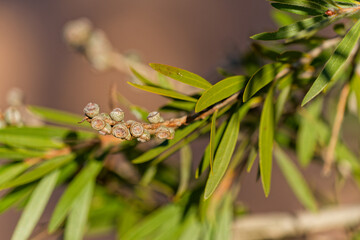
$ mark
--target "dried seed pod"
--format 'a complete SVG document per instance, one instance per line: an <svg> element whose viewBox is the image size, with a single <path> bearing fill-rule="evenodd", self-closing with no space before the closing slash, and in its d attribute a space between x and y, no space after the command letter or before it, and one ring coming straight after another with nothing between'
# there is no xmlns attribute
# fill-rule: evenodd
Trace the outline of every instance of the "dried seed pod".
<svg viewBox="0 0 360 240"><path fill-rule="evenodd" d="M131 135L135 137L139 137L143 134L144 130L144 129L141 123L135 122L133 123L132 123L130 127L130 131Z"/></svg>
<svg viewBox="0 0 360 240"><path fill-rule="evenodd" d="M92 118L91 124L92 128L99 131L103 129L106 125L106 123L102 117L100 116L94 116L96 117Z"/></svg>
<svg viewBox="0 0 360 240"><path fill-rule="evenodd" d="M107 123L106 123L105 127L100 131L99 130L99 134L103 135L107 135L111 134L112 130L111 125Z"/></svg>
<svg viewBox="0 0 360 240"><path fill-rule="evenodd" d="M15 107L10 107L6 109L4 115L4 119L7 124L15 126L18 126L22 124L22 119L20 111Z"/></svg>
<svg viewBox="0 0 360 240"><path fill-rule="evenodd" d="M131 135L129 130L125 124L123 123L119 123L115 125L114 125L112 129L112 132L113 136L117 137L117 138L129 140L131 139Z"/></svg>
<svg viewBox="0 0 360 240"><path fill-rule="evenodd" d="M335 13L334 11L329 9L330 10L328 10L324 13L328 16L332 16L336 14Z"/></svg>
<svg viewBox="0 0 360 240"><path fill-rule="evenodd" d="M163 121L162 117L161 117L159 112L153 111L155 112L151 112L149 113L147 118L149 122L153 124L158 123Z"/></svg>
<svg viewBox="0 0 360 240"><path fill-rule="evenodd" d="M155 134L156 137L160 139L169 139L173 136L172 135L170 128L169 128L165 126L160 126L160 127L156 129Z"/></svg>
<svg viewBox="0 0 360 240"><path fill-rule="evenodd" d="M126 125L130 127L134 122L135 124L135 121L133 120L127 120L126 123Z"/></svg>
<svg viewBox="0 0 360 240"><path fill-rule="evenodd" d="M114 108L110 114L110 117L115 121L119 122L124 120L124 114L123 110L119 108L115 108L115 110Z"/></svg>
<svg viewBox="0 0 360 240"><path fill-rule="evenodd" d="M138 138L136 139L140 142L146 142L150 140L151 138L151 136L149 132L145 129L144 130L144 131L142 135Z"/></svg>
<svg viewBox="0 0 360 240"><path fill-rule="evenodd" d="M88 103L85 107L84 110L83 110L86 116L90 118L92 118L98 115L100 110L99 105L95 103L90 103L92 102Z"/></svg>
<svg viewBox="0 0 360 240"><path fill-rule="evenodd" d="M112 120L109 114L105 113L101 113L100 116L105 120Z"/></svg>
<svg viewBox="0 0 360 240"><path fill-rule="evenodd" d="M102 71L109 69L111 66L112 47L111 44L103 31L97 29L93 31L92 31L91 35L88 40L85 47L87 59L88 59L95 69Z"/></svg>

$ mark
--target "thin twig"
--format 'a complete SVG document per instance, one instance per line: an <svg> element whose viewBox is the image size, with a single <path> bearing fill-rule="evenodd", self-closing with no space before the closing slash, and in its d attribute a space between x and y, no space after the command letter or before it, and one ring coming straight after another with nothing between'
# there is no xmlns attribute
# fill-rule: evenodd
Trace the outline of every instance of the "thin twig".
<svg viewBox="0 0 360 240"><path fill-rule="evenodd" d="M326 152L324 162L325 160L325 164L323 170L323 174L325 175L329 175L334 158L335 150L337 143L341 127L342 124L345 111L347 99L349 95L350 89L350 85L346 84L343 88L340 95L339 102L337 108L337 112L335 118L334 124L332 129L332 133L329 145Z"/></svg>

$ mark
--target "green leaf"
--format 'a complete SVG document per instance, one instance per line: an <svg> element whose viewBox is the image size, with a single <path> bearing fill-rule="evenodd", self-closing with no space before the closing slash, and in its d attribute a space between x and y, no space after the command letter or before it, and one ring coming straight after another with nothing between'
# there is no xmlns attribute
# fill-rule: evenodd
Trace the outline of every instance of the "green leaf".
<svg viewBox="0 0 360 240"><path fill-rule="evenodd" d="M198 75L182 69L166 65L161 64L151 63L150 66L155 70L166 76L189 85L206 90L212 86L208 81Z"/></svg>
<svg viewBox="0 0 360 240"><path fill-rule="evenodd" d="M270 192L271 183L272 161L272 156L274 136L274 117L273 94L273 86L268 93L267 97L266 97L265 101L260 120L259 139L259 152L260 174L265 195L267 198Z"/></svg>
<svg viewBox="0 0 360 240"><path fill-rule="evenodd" d="M195 176L196 179L205 171L210 164L210 153L211 155L210 148L210 142L207 146L207 147L205 150L204 155L196 171ZM215 136L214 144L213 145L215 149L214 148L214 153L215 153L218 146L227 126L226 121L224 121L217 130Z"/></svg>
<svg viewBox="0 0 360 240"><path fill-rule="evenodd" d="M146 236L148 236L153 233L157 230L165 223L171 219L175 216L182 213L180 210L182 210L177 206L173 205L169 205L164 207L163 207L158 210L155 211L148 216L139 223L130 228L121 238L123 240L130 240L147 239Z"/></svg>
<svg viewBox="0 0 360 240"><path fill-rule="evenodd" d="M70 113L63 111L56 110L49 108L37 106L28 106L28 108L32 113L49 122L67 125L76 126L80 126L84 127L91 128L89 124L86 122L84 122L80 124L77 122L80 122L83 118L83 116Z"/></svg>
<svg viewBox="0 0 360 240"><path fill-rule="evenodd" d="M275 150L276 159L281 171L283 174L292 190L298 199L302 204L306 208L311 211L317 211L317 205L315 199L312 194L304 178L297 168L292 162L286 154L278 147Z"/></svg>
<svg viewBox="0 0 360 240"><path fill-rule="evenodd" d="M181 111L189 112L193 111L195 107L195 103L194 102L190 102L174 100L163 106L158 110L163 111L172 111L176 112Z"/></svg>
<svg viewBox="0 0 360 240"><path fill-rule="evenodd" d="M314 16L321 15L325 12L320 9L315 9L302 6L298 6L290 4L276 3L274 3L270 4L275 8L279 9L279 10L288 12L300 15L309 15Z"/></svg>
<svg viewBox="0 0 360 240"><path fill-rule="evenodd" d="M243 101L245 102L247 101L260 90L275 79L276 75L286 66L280 63L272 63L266 65L261 68L251 77L246 86L243 96Z"/></svg>
<svg viewBox="0 0 360 240"><path fill-rule="evenodd" d="M299 6L313 9L317 9L325 11L328 9L327 5L328 5L325 1L319 0L271 0L269 1L281 3L288 4L295 6ZM322 14L324 13L323 11Z"/></svg>
<svg viewBox="0 0 360 240"><path fill-rule="evenodd" d="M291 24L295 21L289 14L276 10L272 10L274 11L271 11L271 16L274 22L280 27Z"/></svg>
<svg viewBox="0 0 360 240"><path fill-rule="evenodd" d="M306 118L304 117L301 118L298 132L297 137L296 151L300 164L304 167L308 166L312 159L314 155L316 149L316 145L318 141L318 137L317 126L312 122L317 121L323 107L322 101L318 100L320 101L315 101L306 108L306 114L309 116ZM314 119L312 121L307 118Z"/></svg>
<svg viewBox="0 0 360 240"><path fill-rule="evenodd" d="M0 170L0 186L5 183L13 179L26 170L30 166L26 163L22 162L21 163L9 164L2 166Z"/></svg>
<svg viewBox="0 0 360 240"><path fill-rule="evenodd" d="M336 49L334 53L330 58L326 64L324 68L318 77L315 81L310 89L305 96L302 102L302 106L303 106L319 94L330 82L334 76L338 71L346 62L357 43L359 39L360 35L360 21L357 22L346 35L339 44Z"/></svg>
<svg viewBox="0 0 360 240"><path fill-rule="evenodd" d="M280 93L276 102L275 109L275 122L277 123L279 120L281 116L285 105L287 100L290 93L291 88L291 84L285 87L285 88L281 90L281 93ZM290 73L288 76L292 79L292 75Z"/></svg>
<svg viewBox="0 0 360 240"><path fill-rule="evenodd" d="M352 90L355 94L357 101L357 110L359 121L360 119L360 75L356 73L354 73L353 78L351 80L351 88Z"/></svg>
<svg viewBox="0 0 360 240"><path fill-rule="evenodd" d="M143 163L149 161L153 159L157 156L170 148L194 131L204 123L204 121L197 121L182 129L178 129L175 131L175 135L174 139L169 140L162 144L146 152L140 156L132 160L132 162L136 164Z"/></svg>
<svg viewBox="0 0 360 240"><path fill-rule="evenodd" d="M27 172L26 172L15 179L0 186L0 189L2 189L14 187L28 183L36 180L42 177L56 169L61 167L62 166L75 159L75 155L74 154L70 154L68 155L67 155L55 157L40 164L36 167Z"/></svg>
<svg viewBox="0 0 360 240"><path fill-rule="evenodd" d="M74 202L66 224L64 238L66 240L79 240L83 239L84 234L91 202L93 194L94 186L95 185L94 181L89 181L84 187L79 195Z"/></svg>
<svg viewBox="0 0 360 240"><path fill-rule="evenodd" d="M210 157L209 161L211 172L212 173L213 173L213 169L212 168L213 164L213 160L215 153L217 143L216 138L216 122L217 118L218 110L216 110L213 115L212 118L211 126L210 139L209 146L210 144L210 153L209 157Z"/></svg>
<svg viewBox="0 0 360 240"><path fill-rule="evenodd" d="M230 162L233 153L235 149L236 144L239 132L240 125L241 119L245 116L249 109L250 105L248 102L240 107L237 111L232 114L218 148L215 156L213 170L213 174L209 174L205 189L204 198L207 199L213 194L223 177L224 176Z"/></svg>
<svg viewBox="0 0 360 240"><path fill-rule="evenodd" d="M181 197L187 189L188 187L191 173L192 153L191 147L189 145L185 145L185 146L181 148L180 155L180 181L178 189L176 195L177 198Z"/></svg>
<svg viewBox="0 0 360 240"><path fill-rule="evenodd" d="M257 152L255 148L253 146L250 151L250 152L247 163L248 163L247 166L247 172L250 172L257 156Z"/></svg>
<svg viewBox="0 0 360 240"><path fill-rule="evenodd" d="M0 159L4 159L21 160L28 158L39 157L44 155L44 152L38 151L33 151L26 149L16 148L12 148L4 146L1 146L0 149Z"/></svg>
<svg viewBox="0 0 360 240"><path fill-rule="evenodd" d="M257 40L276 40L292 38L309 30L310 29L315 29L317 30L331 23L336 18L331 18L323 16L315 16L317 17L308 18L289 25L279 28L279 30L275 32L268 32L257 34L251 37L252 39Z"/></svg>
<svg viewBox="0 0 360 240"><path fill-rule="evenodd" d="M91 160L71 182L66 190L63 194L56 206L51 218L50 222L48 226L48 231L51 233L58 229L58 228L65 218L71 207L81 193L78 189L83 189L89 181L93 181L96 177L100 171L102 167L102 163L95 160Z"/></svg>
<svg viewBox="0 0 360 240"><path fill-rule="evenodd" d="M70 130L66 128L54 127L50 127L23 127L19 128L15 127L8 127L0 130L0 143L16 147L25 147L37 149L52 148L62 148L68 140L72 142L72 143L76 140L80 140L92 138L95 136L93 133L82 131L76 131ZM72 139L67 139L73 134L76 138Z"/></svg>
<svg viewBox="0 0 360 240"><path fill-rule="evenodd" d="M14 240L24 240L29 238L32 232L40 218L52 193L55 188L57 179L60 171L56 170L46 176L39 182L31 196L29 201L26 206L16 227L13 235L11 239Z"/></svg>
<svg viewBox="0 0 360 240"><path fill-rule="evenodd" d="M227 78L217 83L210 88L205 91L202 95L197 102L195 109L195 112L199 112L212 105L226 98L227 98L243 89L244 88L247 81L247 77L243 76L234 76Z"/></svg>
<svg viewBox="0 0 360 240"><path fill-rule="evenodd" d="M0 214L4 212L14 205L18 203L30 195L34 188L34 184L29 184L31 185L22 186L14 189L8 193L0 199Z"/></svg>
<svg viewBox="0 0 360 240"><path fill-rule="evenodd" d="M151 81L142 75L133 68L130 68L131 71L137 78L138 79L144 84L149 86L158 87L159 87L159 86L155 84Z"/></svg>
<svg viewBox="0 0 360 240"><path fill-rule="evenodd" d="M231 239L231 235L232 229L231 229L233 217L233 210L232 203L233 205L232 199L230 194L226 194L228 195L225 197L221 207L219 210L219 212L216 217L217 221L216 227L215 230L216 230L214 239L219 240L229 240Z"/></svg>
<svg viewBox="0 0 360 240"><path fill-rule="evenodd" d="M183 94L177 92L173 90L170 90L156 87L148 86L144 86L128 82L130 85L139 89L153 93L164 96L169 97L174 99L178 99L187 101L192 102L197 102L197 99Z"/></svg>

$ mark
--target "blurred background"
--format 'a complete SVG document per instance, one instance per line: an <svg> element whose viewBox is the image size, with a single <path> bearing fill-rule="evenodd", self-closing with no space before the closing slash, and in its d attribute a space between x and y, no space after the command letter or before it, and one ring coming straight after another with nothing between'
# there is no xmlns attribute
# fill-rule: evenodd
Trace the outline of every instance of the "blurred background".
<svg viewBox="0 0 360 240"><path fill-rule="evenodd" d="M109 90L112 83L116 83L119 91L134 103L153 111L166 102L164 98L138 91L126 83L129 77L114 70L103 72L95 71L84 58L67 47L64 41L62 32L64 24L69 21L81 17L86 17L92 21L95 27L104 30L115 49L123 54L137 53L145 64L152 62L167 64L192 71L214 82L221 79L216 72L217 67L230 64L249 48L251 43L249 36L264 31L275 30L276 25L271 22L269 2L262 0L243 1L239 0L205 1L177 0L127 1L117 0L97 1L93 0L81 1L0 0L0 109L6 106L6 93L15 86L25 91L27 104L45 106L81 114L84 106L89 102L95 102L108 111ZM256 170L244 176L243 184L238 201L244 203L251 212L296 211L302 209L276 167L275 167L271 193L269 198L265 199L260 182L256 182ZM328 191L329 197L344 203L354 203L360 200L360 195L354 183L350 182L345 183L344 194L340 194L336 197L332 196L334 178L318 178L321 171L320 167L313 166L304 173L312 188ZM1 239L9 239L19 216L19 212L12 210L0 217L0 227ZM194 148L201 150L194 156L200 158L207 142L198 143ZM57 200L54 195L52 203Z"/></svg>

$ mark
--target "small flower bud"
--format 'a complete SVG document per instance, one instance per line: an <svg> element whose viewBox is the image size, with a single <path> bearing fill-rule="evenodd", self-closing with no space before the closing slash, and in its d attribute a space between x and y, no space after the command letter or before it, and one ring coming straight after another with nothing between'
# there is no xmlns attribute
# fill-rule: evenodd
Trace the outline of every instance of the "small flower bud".
<svg viewBox="0 0 360 240"><path fill-rule="evenodd" d="M103 135L107 135L111 134L112 129L110 124L106 123L105 127L100 131L99 130L99 134Z"/></svg>
<svg viewBox="0 0 360 240"><path fill-rule="evenodd" d="M117 123L119 124L114 125L112 129L112 132L113 136L117 137L117 138L129 140L131 139L131 135L129 130L126 125L122 123Z"/></svg>
<svg viewBox="0 0 360 240"><path fill-rule="evenodd" d="M98 116L97 116L93 118L91 122L91 124L92 128L99 131L103 129L106 125L106 123L102 117Z"/></svg>
<svg viewBox="0 0 360 240"><path fill-rule="evenodd" d="M89 117L90 118L92 118L98 115L100 110L99 105L95 103L88 103L85 107L83 111L84 111L85 115Z"/></svg>
<svg viewBox="0 0 360 240"><path fill-rule="evenodd" d="M151 136L149 132L148 132L145 128L144 131L142 135L138 138L136 139L140 142L146 142L150 140Z"/></svg>
<svg viewBox="0 0 360 240"><path fill-rule="evenodd" d="M124 120L124 114L123 110L119 108L115 108L115 110L114 108L110 114L110 117L115 121L119 122Z"/></svg>
<svg viewBox="0 0 360 240"><path fill-rule="evenodd" d="M160 126L160 127L156 129L155 136L160 139L171 139L173 135L172 131L174 130L165 126Z"/></svg>
<svg viewBox="0 0 360 240"><path fill-rule="evenodd" d="M133 123L132 123L130 127L130 131L132 135L132 136L136 137L140 137L143 134L144 130L144 129L141 123L135 122Z"/></svg>
<svg viewBox="0 0 360 240"><path fill-rule="evenodd" d="M153 111L155 112L151 112L149 113L147 118L150 123L158 123L162 121L163 121L162 117L161 117L159 112Z"/></svg>
<svg viewBox="0 0 360 240"><path fill-rule="evenodd" d="M10 125L18 126L22 124L22 121L21 114L17 108L13 107L10 107L5 110L4 117L5 122Z"/></svg>

